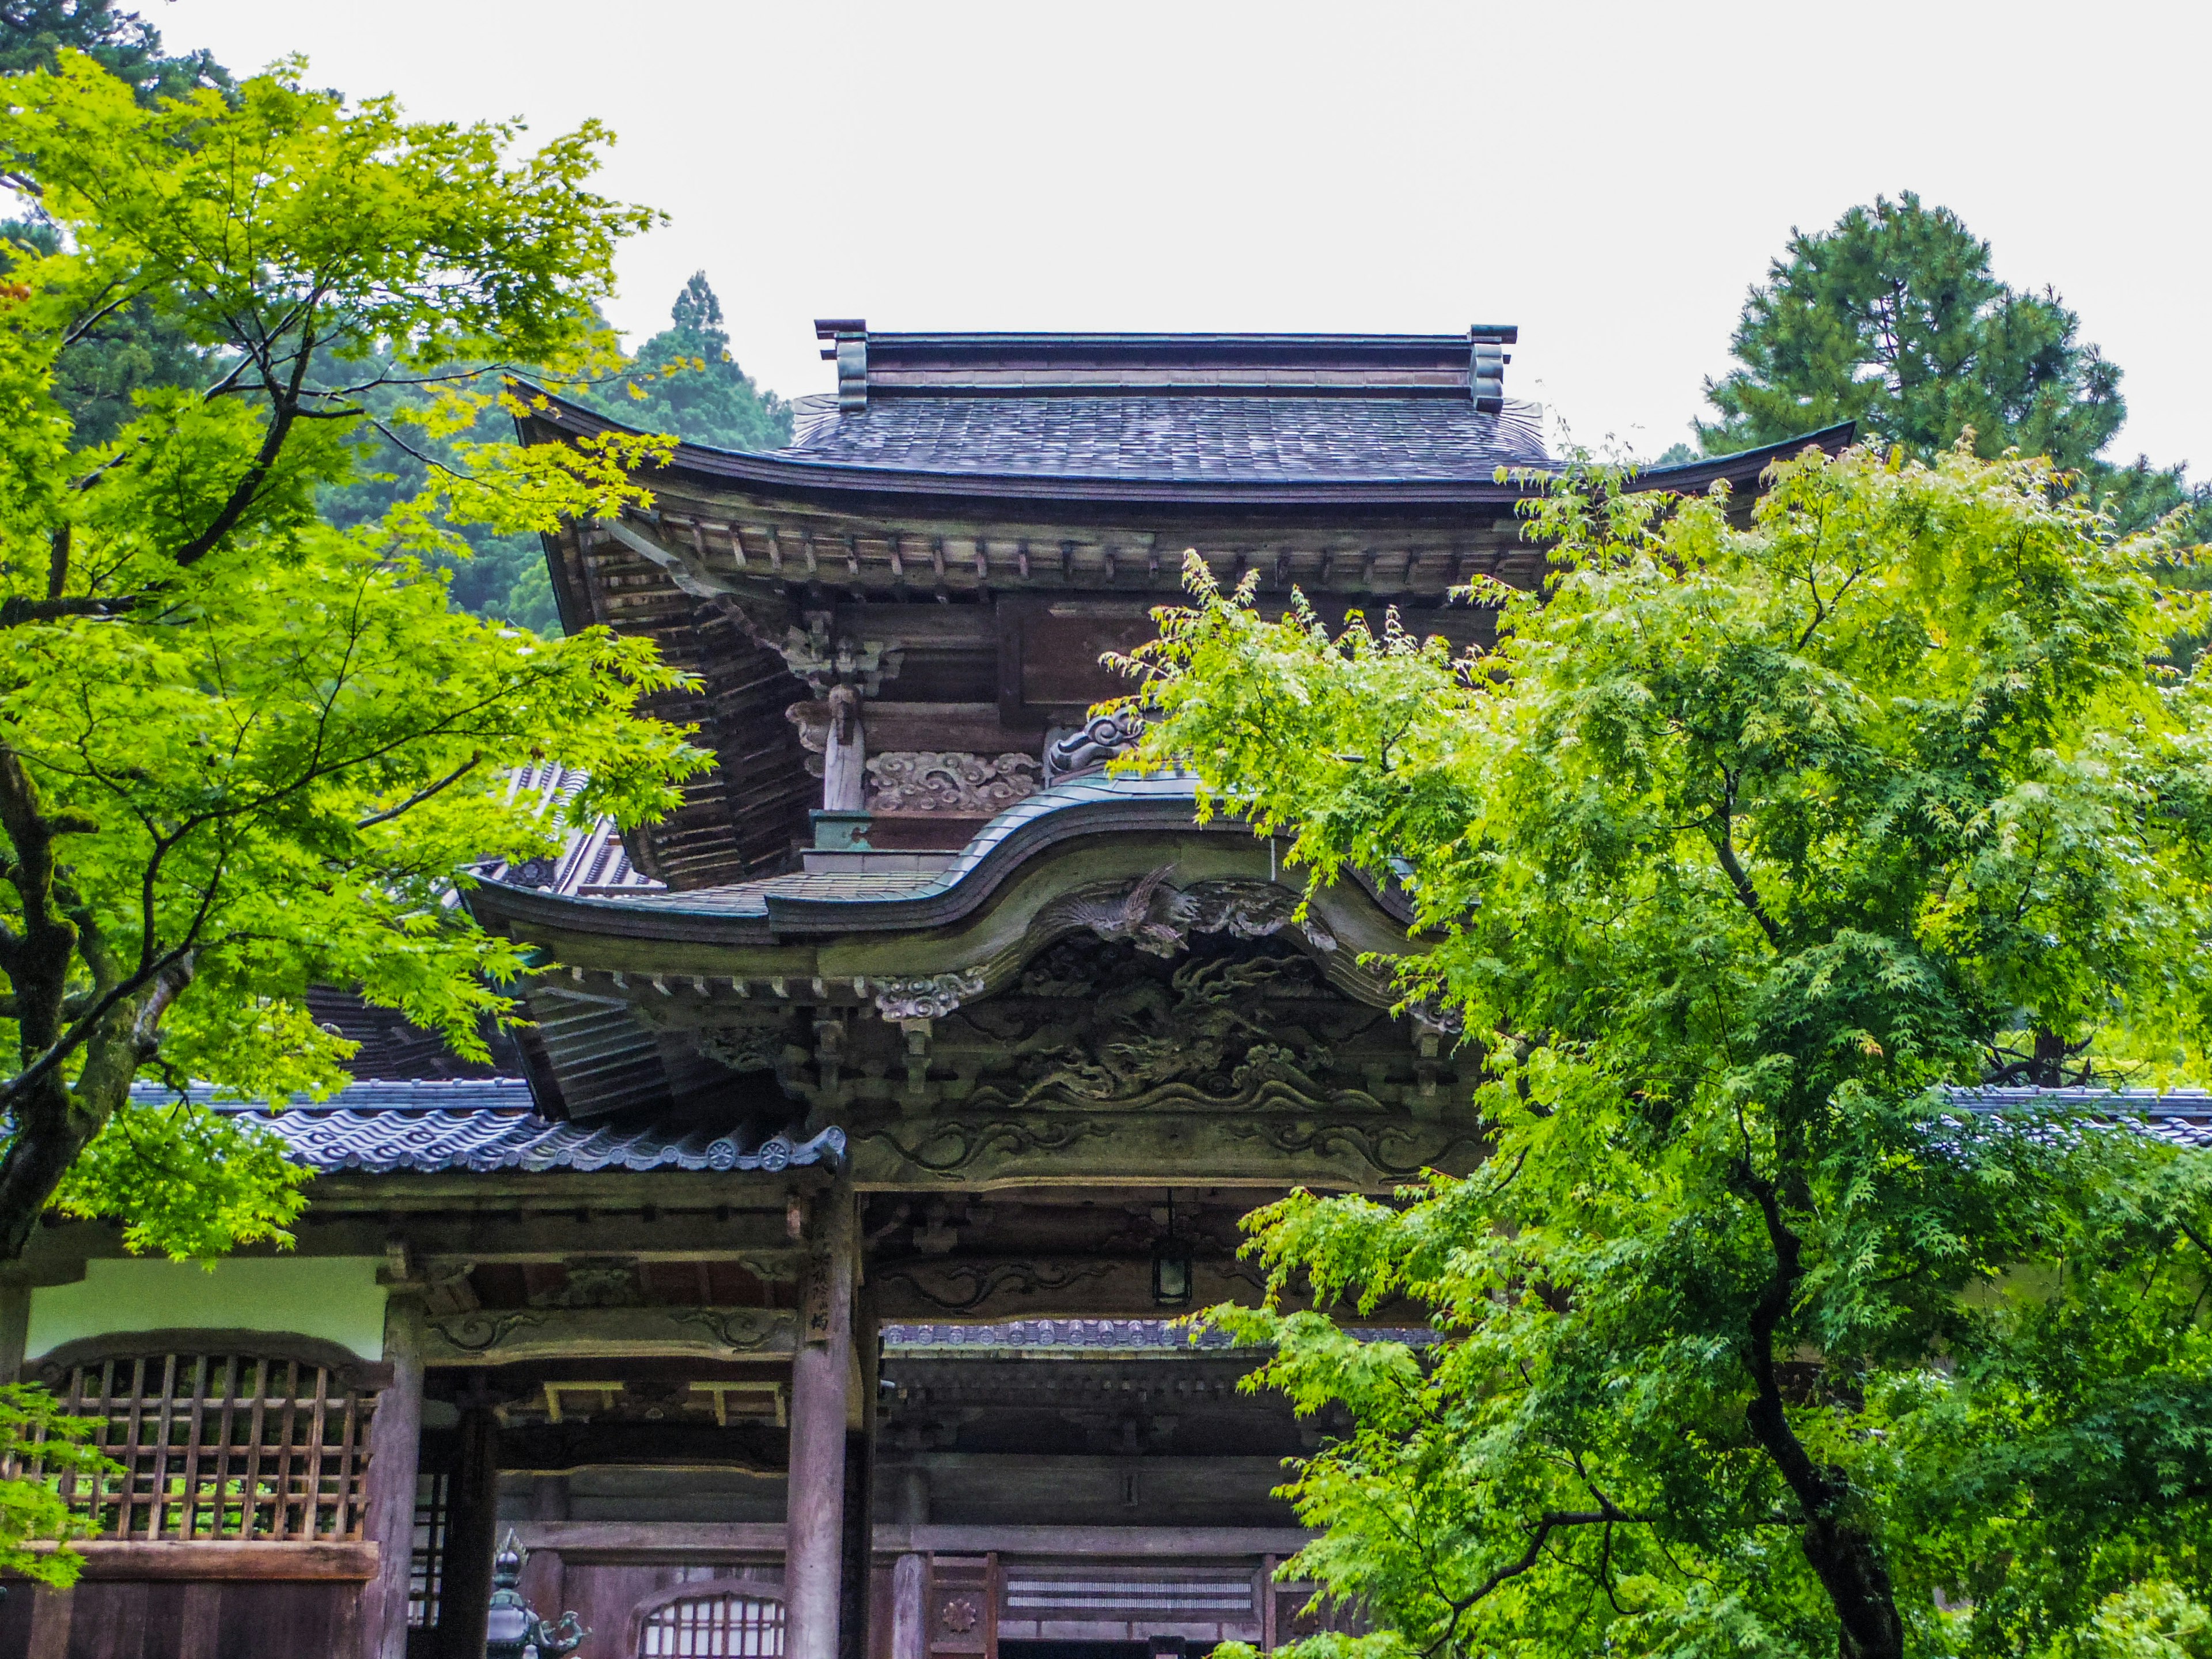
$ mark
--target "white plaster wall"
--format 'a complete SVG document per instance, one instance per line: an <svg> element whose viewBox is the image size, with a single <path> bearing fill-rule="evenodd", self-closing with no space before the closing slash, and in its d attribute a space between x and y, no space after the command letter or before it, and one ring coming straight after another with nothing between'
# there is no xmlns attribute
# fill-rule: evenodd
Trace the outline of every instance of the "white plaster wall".
<svg viewBox="0 0 2212 1659"><path fill-rule="evenodd" d="M26 1358L33 1358L80 1338L134 1331L190 1328L285 1332L334 1341L371 1360L382 1358L386 1291L375 1281L380 1257L279 1257L223 1259L210 1268L197 1263L135 1259L96 1259L88 1262L85 1279L71 1285L37 1287L32 1295Z"/></svg>

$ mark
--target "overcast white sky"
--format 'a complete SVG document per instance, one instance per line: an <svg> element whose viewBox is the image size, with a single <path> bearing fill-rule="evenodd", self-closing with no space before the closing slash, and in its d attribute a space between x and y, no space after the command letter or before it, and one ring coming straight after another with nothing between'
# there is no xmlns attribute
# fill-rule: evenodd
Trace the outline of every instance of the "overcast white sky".
<svg viewBox="0 0 2212 1659"><path fill-rule="evenodd" d="M2057 287L2125 375L2131 415L2114 451L2212 466L2203 67L2212 49L2212 8L2198 3L1821 5L1698 3L1241 4L1218 0L1103 5L527 0L137 0L173 48L205 46L240 71L304 51L316 83L397 94L419 116L522 116L544 137L596 115L619 132L605 184L672 216L624 255L618 325L650 332L690 271L705 268L722 299L739 362L787 396L830 388L810 319L850 314L883 329L1456 331L1474 321L1521 325L1508 392L1541 399L1589 442L1613 433L1650 455L1686 434L1705 375L1721 373L1742 295L1796 227L1826 227L1849 204L1909 187L1961 213L2015 284Z"/></svg>

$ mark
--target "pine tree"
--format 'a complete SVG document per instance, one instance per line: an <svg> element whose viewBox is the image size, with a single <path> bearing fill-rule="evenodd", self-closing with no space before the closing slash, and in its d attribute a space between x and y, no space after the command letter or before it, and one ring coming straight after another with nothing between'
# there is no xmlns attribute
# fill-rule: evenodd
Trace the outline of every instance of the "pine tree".
<svg viewBox="0 0 2212 1659"><path fill-rule="evenodd" d="M228 94L234 88L232 76L204 50L179 57L163 55L161 33L136 12L117 12L111 0L0 0L0 75L19 75L54 67L60 49L84 51L106 70L131 85L139 101L150 107L158 98L181 96L199 87L212 87Z"/></svg>
<svg viewBox="0 0 2212 1659"><path fill-rule="evenodd" d="M2194 499L2203 514L2212 504L2186 484L2184 466L2155 467L2144 457L2126 466L2099 459L2126 419L2121 369L2080 337L2079 319L2054 290L2018 290L1994 276L1989 243L1974 236L1956 214L1909 192L1850 210L1829 231L1793 234L1785 255L1749 293L1731 347L1740 366L1705 389L1719 418L1696 427L1705 453L1721 453L1778 441L1844 421L1856 422L1860 434L1930 462L1971 428L1978 453L1992 458L2012 447L2054 459L2124 529L2138 528Z"/></svg>
<svg viewBox="0 0 2212 1659"><path fill-rule="evenodd" d="M690 441L733 450L769 450L790 442L793 422L788 406L772 392L763 392L732 357L720 306L703 270L691 276L671 307L672 327L646 340L637 350L633 368L634 382L643 397L617 401L610 406L627 424L672 433Z"/></svg>

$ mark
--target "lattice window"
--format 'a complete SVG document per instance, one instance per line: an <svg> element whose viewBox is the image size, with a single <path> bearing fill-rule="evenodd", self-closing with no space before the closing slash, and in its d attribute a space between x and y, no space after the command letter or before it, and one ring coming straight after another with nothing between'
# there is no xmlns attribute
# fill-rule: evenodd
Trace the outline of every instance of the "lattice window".
<svg viewBox="0 0 2212 1659"><path fill-rule="evenodd" d="M780 1659L784 1651L784 1610L781 1601L733 1593L676 1600L659 1608L643 1621L639 1653L641 1659Z"/></svg>
<svg viewBox="0 0 2212 1659"><path fill-rule="evenodd" d="M410 1626L430 1628L437 1627L447 1546L450 1476L446 1472L419 1473L410 1555L408 1621Z"/></svg>
<svg viewBox="0 0 2212 1659"><path fill-rule="evenodd" d="M122 1540L228 1540L282 1542L345 1541L361 1538L368 1428L376 1395L362 1386L363 1367L337 1360L175 1350L125 1358L87 1358L44 1370L69 1413L96 1420L91 1441L124 1468L119 1476L64 1475L59 1494L99 1538Z"/></svg>

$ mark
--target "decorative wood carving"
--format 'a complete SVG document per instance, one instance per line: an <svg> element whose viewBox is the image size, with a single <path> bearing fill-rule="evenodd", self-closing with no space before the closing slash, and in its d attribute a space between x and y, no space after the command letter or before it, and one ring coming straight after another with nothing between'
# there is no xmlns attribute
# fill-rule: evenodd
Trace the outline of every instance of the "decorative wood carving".
<svg viewBox="0 0 2212 1659"><path fill-rule="evenodd" d="M1240 1138L1261 1141L1274 1151L1297 1157L1324 1157L1350 1153L1382 1175L1408 1180L1449 1159L1458 1152L1480 1152L1485 1143L1473 1133L1452 1135L1438 1147L1436 1134L1418 1124L1385 1121L1368 1124L1316 1124L1266 1120L1238 1122L1230 1131Z"/></svg>
<svg viewBox="0 0 2212 1659"><path fill-rule="evenodd" d="M1175 866L1164 865L1129 883L1103 884L1068 893L1045 908L1038 916L1035 930L1044 935L1087 929L1103 940L1129 942L1147 953L1168 958L1185 950L1193 933L1224 933L1243 939L1267 937L1293 927L1317 950L1332 953L1338 946L1334 935L1314 917L1299 918L1300 895L1267 882L1204 881L1184 890L1167 884Z"/></svg>
<svg viewBox="0 0 2212 1659"><path fill-rule="evenodd" d="M957 1175L986 1157L1067 1151L1087 1139L1108 1133L1104 1125L1092 1122L1039 1123L1006 1121L979 1123L956 1121L934 1123L909 1140L893 1129L879 1129L868 1138L885 1143L906 1163L935 1176Z"/></svg>
<svg viewBox="0 0 2212 1659"><path fill-rule="evenodd" d="M778 647L789 671L823 697L834 684L856 684L866 696L877 696L884 681L897 678L905 648L900 641L832 638L830 613L814 611L806 614L806 629L791 626Z"/></svg>
<svg viewBox="0 0 2212 1659"><path fill-rule="evenodd" d="M911 1265L880 1273L888 1284L904 1285L930 1306L951 1313L967 1313L1000 1296L1024 1296L1062 1291L1080 1283L1114 1275L1127 1264L1113 1261L975 1263L951 1261Z"/></svg>
<svg viewBox="0 0 2212 1659"><path fill-rule="evenodd" d="M779 1071L783 1065L789 1036L784 1023L714 1026L696 1031L691 1038L699 1053L734 1072L744 1073Z"/></svg>
<svg viewBox="0 0 2212 1659"><path fill-rule="evenodd" d="M1073 1006L1033 1012L1002 1001L981 1005L966 1015L969 1023L1005 1044L1018 1059L1017 1080L981 1082L969 1097L972 1104L1013 1111L1051 1104L1138 1110L1197 1107L1210 1111L1343 1109L1382 1113L1385 1105L1364 1089L1322 1077L1337 1044L1382 1018L1378 1012L1323 994L1312 963L1297 954L1192 956L1162 979L1137 963L1069 941L1036 958L1016 988L1073 998Z"/></svg>
<svg viewBox="0 0 2212 1659"><path fill-rule="evenodd" d="M624 1257L577 1258L565 1264L566 1279L562 1285L532 1295L530 1299L534 1307L570 1309L636 1306L642 1299L635 1259Z"/></svg>
<svg viewBox="0 0 2212 1659"><path fill-rule="evenodd" d="M504 1364L521 1359L547 1358L720 1357L732 1352L788 1353L795 1345L795 1317L789 1310L642 1306L599 1306L467 1312L425 1322L425 1361L431 1364Z"/></svg>
<svg viewBox="0 0 2212 1659"><path fill-rule="evenodd" d="M866 809L877 812L925 812L988 817L1042 787L1042 764L1036 757L1022 752L979 753L961 751L891 750L868 759Z"/></svg>
<svg viewBox="0 0 2212 1659"><path fill-rule="evenodd" d="M1121 708L1086 720L1082 726L1056 735L1047 743L1042 757L1042 779L1048 786L1072 775L1103 766L1107 761L1136 745L1146 726L1143 716L1132 709Z"/></svg>
<svg viewBox="0 0 2212 1659"><path fill-rule="evenodd" d="M972 969L930 975L884 979L871 981L878 1013L888 1021L940 1018L951 1014L960 1006L963 1000L981 996L985 988L984 975Z"/></svg>

